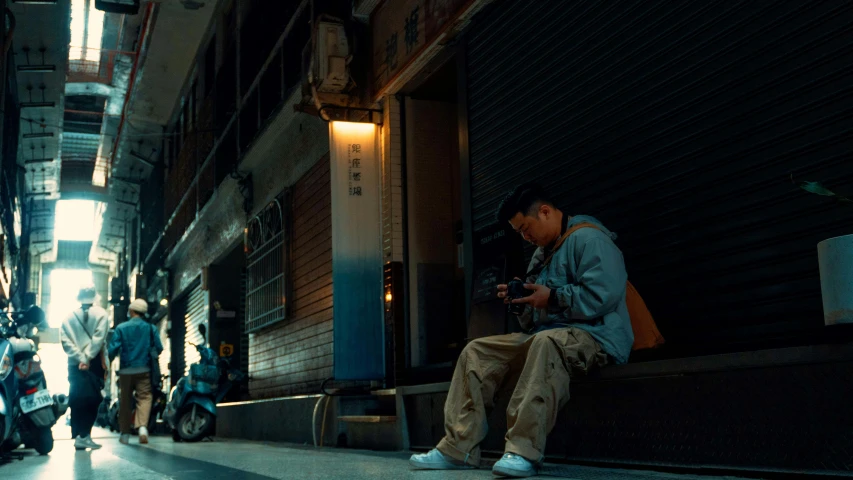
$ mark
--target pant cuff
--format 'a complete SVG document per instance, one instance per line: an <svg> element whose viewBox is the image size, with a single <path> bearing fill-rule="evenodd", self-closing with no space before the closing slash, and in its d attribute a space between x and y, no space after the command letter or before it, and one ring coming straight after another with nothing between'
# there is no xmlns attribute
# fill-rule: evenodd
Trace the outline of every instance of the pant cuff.
<svg viewBox="0 0 853 480"><path fill-rule="evenodd" d="M541 464L544 457L543 453L532 446L528 440L507 440L506 442L505 453L511 453L522 457L536 464Z"/></svg>
<svg viewBox="0 0 853 480"><path fill-rule="evenodd" d="M480 451L479 447L476 447L469 452L463 451L452 445L445 436L439 443L436 448L443 454L459 462L477 467L480 465Z"/></svg>

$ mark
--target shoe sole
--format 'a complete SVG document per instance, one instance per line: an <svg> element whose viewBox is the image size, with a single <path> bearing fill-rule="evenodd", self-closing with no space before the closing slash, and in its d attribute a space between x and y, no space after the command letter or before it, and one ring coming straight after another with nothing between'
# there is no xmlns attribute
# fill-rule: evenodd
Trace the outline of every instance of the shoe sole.
<svg viewBox="0 0 853 480"><path fill-rule="evenodd" d="M534 476L538 474L538 472L533 472L517 470L511 468L495 466L492 471L494 475L499 476L513 478L526 478Z"/></svg>
<svg viewBox="0 0 853 480"><path fill-rule="evenodd" d="M410 460L410 466L416 469L425 470L472 470L476 468L471 466L447 464L426 464L420 463Z"/></svg>

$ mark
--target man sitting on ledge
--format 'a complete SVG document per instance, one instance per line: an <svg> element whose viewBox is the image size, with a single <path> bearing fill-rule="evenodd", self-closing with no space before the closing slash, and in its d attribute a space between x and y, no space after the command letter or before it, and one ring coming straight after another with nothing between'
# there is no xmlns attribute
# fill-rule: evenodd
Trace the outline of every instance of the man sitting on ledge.
<svg viewBox="0 0 853 480"><path fill-rule="evenodd" d="M570 377L609 363L625 364L631 352L634 336L626 302L627 276L622 254L614 243L615 235L590 216L569 216L557 208L542 189L534 185L524 185L511 192L501 204L497 214L499 222L509 222L513 229L538 248L529 266L525 288L534 291L528 296L510 301L526 305L518 318L525 332L481 338L472 341L463 349L455 370L445 406L445 436L436 448L425 454L414 454L409 461L415 468L435 470L477 468L480 462L480 446L488 429L486 407L493 405L494 394L510 371L520 368L520 376L508 406L505 454L493 467L494 474L512 477L527 477L536 475L544 457L546 438L554 427L558 413L568 402ZM508 304L507 285L498 285L498 296Z"/></svg>

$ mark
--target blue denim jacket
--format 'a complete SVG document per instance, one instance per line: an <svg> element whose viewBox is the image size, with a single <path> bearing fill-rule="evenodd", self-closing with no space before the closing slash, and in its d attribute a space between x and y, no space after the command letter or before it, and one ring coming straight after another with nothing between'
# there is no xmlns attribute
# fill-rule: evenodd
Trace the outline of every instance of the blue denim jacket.
<svg viewBox="0 0 853 480"><path fill-rule="evenodd" d="M108 352L111 360L121 351L119 373L129 374L146 372L150 370L149 363L149 351L152 334L158 353L163 351L162 343L159 335L154 326L139 317L134 317L115 328L109 341Z"/></svg>

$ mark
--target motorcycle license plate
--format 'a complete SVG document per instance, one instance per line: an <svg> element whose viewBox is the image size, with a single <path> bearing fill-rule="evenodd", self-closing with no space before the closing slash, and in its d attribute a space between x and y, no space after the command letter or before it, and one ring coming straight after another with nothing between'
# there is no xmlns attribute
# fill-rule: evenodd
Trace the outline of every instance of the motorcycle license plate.
<svg viewBox="0 0 853 480"><path fill-rule="evenodd" d="M48 390L45 389L28 396L22 397L20 401L20 405L22 412L26 414L44 407L53 405L53 400Z"/></svg>

